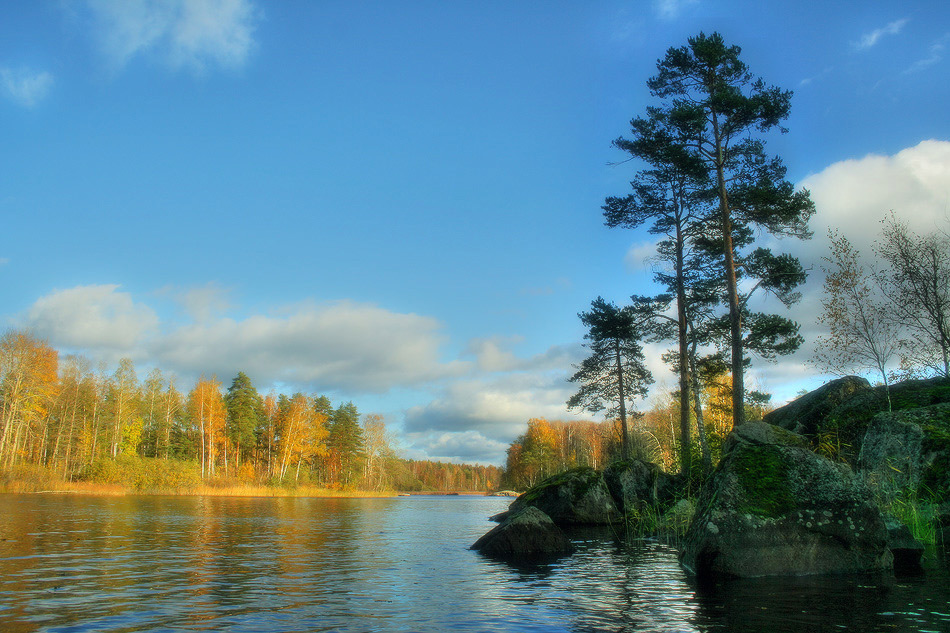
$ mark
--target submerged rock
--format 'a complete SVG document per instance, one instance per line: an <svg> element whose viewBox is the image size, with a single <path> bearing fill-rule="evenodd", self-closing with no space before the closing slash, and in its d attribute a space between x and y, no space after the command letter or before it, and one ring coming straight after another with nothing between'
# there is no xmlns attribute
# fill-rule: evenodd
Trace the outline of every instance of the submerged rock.
<svg viewBox="0 0 950 633"><path fill-rule="evenodd" d="M517 498L506 512L492 518L502 521L527 507L536 507L547 515L558 525L597 525L606 524L619 520L621 516L601 473L591 468L576 468L546 479Z"/></svg>
<svg viewBox="0 0 950 633"><path fill-rule="evenodd" d="M893 558L887 547L884 520L866 485L845 464L837 464L810 451L805 438L762 422L749 422L734 430L727 439L722 460L700 493L695 515L686 536L681 562L688 572L701 576L721 575L743 577L869 572L892 568Z"/></svg>
<svg viewBox="0 0 950 633"><path fill-rule="evenodd" d="M495 527L476 541L470 548L489 556L508 558L528 558L572 553L573 545L558 526L541 510L529 506L511 514L499 525Z"/></svg>

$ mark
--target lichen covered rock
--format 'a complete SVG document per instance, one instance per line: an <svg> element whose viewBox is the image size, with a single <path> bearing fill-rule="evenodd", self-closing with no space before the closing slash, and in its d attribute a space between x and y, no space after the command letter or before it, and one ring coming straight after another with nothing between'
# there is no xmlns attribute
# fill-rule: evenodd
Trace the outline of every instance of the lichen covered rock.
<svg viewBox="0 0 950 633"><path fill-rule="evenodd" d="M501 558L531 558L567 554L573 552L573 546L561 529L544 513L536 508L529 506L509 515L504 521L477 540L470 548L486 555Z"/></svg>
<svg viewBox="0 0 950 633"><path fill-rule="evenodd" d="M939 501L950 500L950 402L931 406L908 410L880 413L875 416L868 427L857 462L858 467L873 485L878 486L886 496L904 492L932 497Z"/></svg>
<svg viewBox="0 0 950 633"><path fill-rule="evenodd" d="M498 518L506 518L529 506L537 508L546 514L558 525L601 525L617 521L621 515L609 491L601 473L591 468L576 468L546 479L517 498L510 507L507 514L503 514Z"/></svg>
<svg viewBox="0 0 950 633"><path fill-rule="evenodd" d="M871 572L890 568L894 559L887 547L883 517L873 501L870 491L844 464L837 464L810 451L804 438L760 422L749 422L733 432L725 443L727 451L700 494L695 515L688 531L680 560L687 571L700 576L721 575L743 577Z"/></svg>

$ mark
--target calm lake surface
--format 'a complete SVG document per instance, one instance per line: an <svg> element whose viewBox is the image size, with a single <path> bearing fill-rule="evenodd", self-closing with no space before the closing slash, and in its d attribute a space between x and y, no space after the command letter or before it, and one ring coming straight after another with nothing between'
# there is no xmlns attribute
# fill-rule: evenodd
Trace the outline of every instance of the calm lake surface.
<svg viewBox="0 0 950 633"><path fill-rule="evenodd" d="M605 533L580 537L577 554L551 563L520 567L485 559L467 548L492 526L487 517L506 508L511 499L483 497L407 497L384 499L223 498L215 497L105 497L48 495L0 495L0 631L559 631L739 631L776 633L796 631L950 631L950 580L945 561L933 554L925 577L738 581L700 588L686 579L672 550L656 543L625 545Z"/></svg>

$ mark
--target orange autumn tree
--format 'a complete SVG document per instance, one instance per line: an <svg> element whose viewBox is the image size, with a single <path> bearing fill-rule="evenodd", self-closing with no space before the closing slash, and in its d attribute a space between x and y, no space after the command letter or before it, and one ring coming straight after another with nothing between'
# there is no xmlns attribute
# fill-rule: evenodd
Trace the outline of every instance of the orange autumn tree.
<svg viewBox="0 0 950 633"><path fill-rule="evenodd" d="M226 416L226 410L220 388L220 383L213 375L209 380L202 376L188 395L188 410L192 420L199 433L198 447L201 466L202 477L214 475L217 456L222 453L227 440L224 431Z"/></svg>
<svg viewBox="0 0 950 633"><path fill-rule="evenodd" d="M327 416L314 408L312 400L303 394L297 393L290 398L281 397L278 402L277 425L279 436L279 462L278 477L283 480L290 466L295 466L294 482L299 481L301 466L307 462L312 470L316 459L327 454L326 440L327 434Z"/></svg>
<svg viewBox="0 0 950 633"><path fill-rule="evenodd" d="M8 468L24 458L36 460L44 455L47 436L47 414L54 403L58 390L58 353L46 343L23 331L8 331L0 340L0 397L2 401L0 412L0 464Z"/></svg>

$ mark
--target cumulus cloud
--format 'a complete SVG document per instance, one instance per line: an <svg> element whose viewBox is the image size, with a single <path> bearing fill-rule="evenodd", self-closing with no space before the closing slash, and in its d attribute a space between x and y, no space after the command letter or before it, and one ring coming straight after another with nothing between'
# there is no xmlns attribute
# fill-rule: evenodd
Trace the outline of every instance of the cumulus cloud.
<svg viewBox="0 0 950 633"><path fill-rule="evenodd" d="M472 339L463 351L462 357L475 357L477 370L484 372L542 371L568 367L576 356L579 345L565 345L553 346L544 352L525 358L517 356L509 347L522 341L520 337L489 337Z"/></svg>
<svg viewBox="0 0 950 633"><path fill-rule="evenodd" d="M867 249L878 236L883 218L892 211L917 231L931 231L941 223L946 223L950 205L950 141L928 140L891 156L875 155L834 163L819 173L807 177L801 185L810 190L818 210L811 224L817 238L805 246L820 249L815 255L823 254L827 244L822 239L828 228L841 229L857 248Z"/></svg>
<svg viewBox="0 0 950 633"><path fill-rule="evenodd" d="M122 356L143 358L168 371L187 376L210 374L229 376L245 370L263 384L283 383L304 389L358 393L382 393L397 387L407 387L467 372L471 363L441 361L442 324L432 317L391 312L377 306L344 301L322 305L307 304L285 308L282 314L256 315L241 319L213 315L210 307L224 306L215 285L180 294L201 319L185 324L165 322L163 328L155 311L115 285L98 285L59 290L37 300L24 317L24 325L57 346L109 363Z"/></svg>
<svg viewBox="0 0 950 633"><path fill-rule="evenodd" d="M854 45L857 50L866 50L871 48L877 44L883 37L890 35L898 35L909 21L907 17L892 22L881 28L876 29L863 35L859 41Z"/></svg>
<svg viewBox="0 0 950 633"><path fill-rule="evenodd" d="M426 405L413 407L406 412L404 427L406 431L415 433L476 431L493 440L506 444L522 433L528 420L537 417L552 419L590 419L588 415L576 415L568 413L565 403L573 392L573 385L567 382L567 371L562 367L560 372L531 372L489 375L455 381L445 387L439 395Z"/></svg>
<svg viewBox="0 0 950 633"><path fill-rule="evenodd" d="M160 290L157 294L171 296L183 309L190 318L197 322L206 322L216 315L225 311L233 306L229 298L230 291L212 282L202 286L181 289L169 286Z"/></svg>
<svg viewBox="0 0 950 633"><path fill-rule="evenodd" d="M433 318L412 314L395 313L372 305L344 301L322 306L301 306L282 316L257 315L241 320L226 318L181 327L162 337L151 350L161 364L194 372L233 373L242 369L275 381L318 386L322 389L335 389L359 392L384 392L394 387L415 385L462 370L462 365L439 362L439 348L442 342L441 324Z"/></svg>
<svg viewBox="0 0 950 633"><path fill-rule="evenodd" d="M412 447L404 452L407 457L417 459L427 459L457 463L498 464L504 463L504 457L509 444L489 438L477 431L470 430L457 432L432 432L410 433L405 436Z"/></svg>
<svg viewBox="0 0 950 633"><path fill-rule="evenodd" d="M39 72L24 68L14 69L4 67L0 69L0 86L2 86L3 93L10 101L27 108L32 108L47 96L53 84L53 76L48 72L43 71Z"/></svg>
<svg viewBox="0 0 950 633"><path fill-rule="evenodd" d="M72 349L88 349L105 352L111 358L113 354L132 355L141 348L147 335L154 332L158 325L158 317L150 307L134 301L129 293L120 291L118 285L87 285L64 290L58 290L36 301L26 315L27 326L54 345Z"/></svg>
<svg viewBox="0 0 950 633"><path fill-rule="evenodd" d="M806 343L796 354L780 359L777 363L757 362L753 372L770 391L775 388L778 404L795 395L787 391L787 386L808 382L815 375L815 368L809 364L816 338L826 332L815 322L821 311L823 276L820 270L821 258L829 252L828 229L839 230L871 263L875 240L879 239L883 221L891 212L915 232L924 233L946 229L950 223L950 141L927 140L893 155L869 155L862 158L837 162L805 179L801 184L809 190L818 210L811 223L815 238L805 242L794 240L779 244L778 248L792 252L801 259L804 266L811 269L808 281L802 291L802 300L786 314L798 322Z"/></svg>
<svg viewBox="0 0 950 633"><path fill-rule="evenodd" d="M245 63L254 46L253 30L258 13L249 0L86 0L94 23L94 33L104 53L116 68L122 68L133 58L139 55L153 56L174 69L187 68L200 73L210 66L237 68Z"/></svg>

